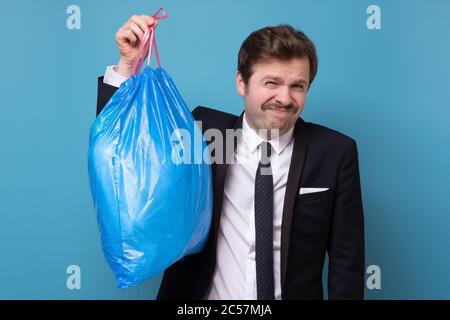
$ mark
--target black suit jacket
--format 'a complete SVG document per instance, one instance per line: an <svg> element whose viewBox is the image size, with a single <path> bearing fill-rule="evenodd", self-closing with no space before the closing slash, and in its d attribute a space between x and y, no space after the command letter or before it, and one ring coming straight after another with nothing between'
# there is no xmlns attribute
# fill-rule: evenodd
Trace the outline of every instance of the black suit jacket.
<svg viewBox="0 0 450 320"><path fill-rule="evenodd" d="M328 282L328 295L330 299L362 299L364 292L365 259L364 248L364 223L357 150L356 144L354 140L338 132L319 125L307 122L299 118L295 125L293 151L286 189L283 210L281 244L281 277L282 299L323 299L322 272L326 252L329 257ZM166 270L160 287L157 299L202 299L209 289L216 264L216 247L222 207L224 184L227 173L227 164L213 164L213 223L203 252L187 256L175 263ZM196 120L201 120L203 132L211 128L219 129L225 134L226 129L241 128L243 115L237 116L205 107L197 107L191 112ZM97 115L99 114L117 88L105 84L100 76L98 83ZM329 187L328 191L299 195L300 187Z"/></svg>

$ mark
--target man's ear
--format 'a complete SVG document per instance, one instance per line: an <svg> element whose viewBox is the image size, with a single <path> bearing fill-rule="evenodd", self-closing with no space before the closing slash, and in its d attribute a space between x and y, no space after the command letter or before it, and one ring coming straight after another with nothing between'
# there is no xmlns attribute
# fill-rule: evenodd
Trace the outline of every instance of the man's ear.
<svg viewBox="0 0 450 320"><path fill-rule="evenodd" d="M238 94L243 97L245 96L246 88L243 78L239 71L237 71L236 76L236 85Z"/></svg>

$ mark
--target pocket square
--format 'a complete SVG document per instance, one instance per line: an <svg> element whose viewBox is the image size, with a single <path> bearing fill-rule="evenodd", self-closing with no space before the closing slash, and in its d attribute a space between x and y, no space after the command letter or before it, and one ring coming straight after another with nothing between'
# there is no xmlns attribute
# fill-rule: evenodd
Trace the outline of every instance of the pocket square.
<svg viewBox="0 0 450 320"><path fill-rule="evenodd" d="M300 188L299 194L301 195L304 194L315 193L319 192L323 192L329 190L329 188Z"/></svg>

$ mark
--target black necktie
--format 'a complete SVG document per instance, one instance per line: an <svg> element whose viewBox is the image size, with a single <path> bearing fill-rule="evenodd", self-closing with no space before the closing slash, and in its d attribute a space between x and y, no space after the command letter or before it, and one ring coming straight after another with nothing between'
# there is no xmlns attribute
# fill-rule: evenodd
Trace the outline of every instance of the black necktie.
<svg viewBox="0 0 450 320"><path fill-rule="evenodd" d="M258 166L255 181L255 253L256 267L257 297L258 300L274 300L274 282L273 259L273 180L270 161L271 149L271 144L265 141L260 144L261 150L261 159Z"/></svg>

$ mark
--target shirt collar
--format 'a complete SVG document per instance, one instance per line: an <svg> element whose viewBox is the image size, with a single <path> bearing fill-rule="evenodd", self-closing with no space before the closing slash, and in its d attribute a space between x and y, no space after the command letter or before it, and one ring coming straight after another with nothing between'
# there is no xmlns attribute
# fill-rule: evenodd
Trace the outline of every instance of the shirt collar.
<svg viewBox="0 0 450 320"><path fill-rule="evenodd" d="M281 154L286 147L293 139L293 135L294 127L293 127L288 131L282 135L278 137L274 138L270 140L266 140L257 134L256 130L250 127L246 119L245 111L243 117L242 134L243 140L247 146L250 152L254 152L263 141L268 141L271 145L274 150L277 154L277 155Z"/></svg>

